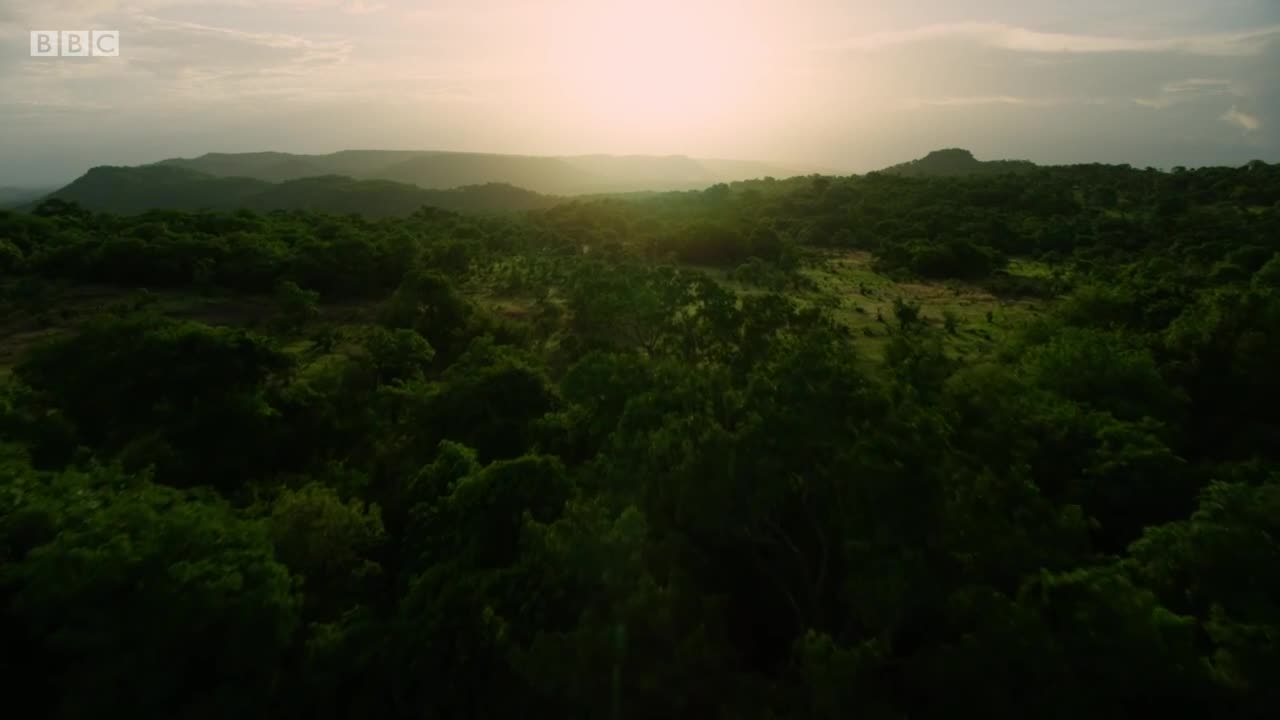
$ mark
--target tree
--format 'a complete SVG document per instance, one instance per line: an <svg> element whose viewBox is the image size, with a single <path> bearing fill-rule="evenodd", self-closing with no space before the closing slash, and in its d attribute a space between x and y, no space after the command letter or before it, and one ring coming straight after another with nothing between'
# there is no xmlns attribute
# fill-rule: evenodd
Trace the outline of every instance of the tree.
<svg viewBox="0 0 1280 720"><path fill-rule="evenodd" d="M297 626L297 603L289 573L276 559L264 525L245 519L217 498L168 489L105 467L47 475L9 465L0 470L0 529L7 554L0 575L0 596L5 598L2 624L18 632L6 643L5 658L12 699L30 707L45 707L53 717L82 717L106 706L137 717L202 716L216 708L239 717L270 717L278 670Z"/></svg>
<svg viewBox="0 0 1280 720"><path fill-rule="evenodd" d="M410 329L389 330L376 326L369 328L363 340L363 344L367 351L375 373L375 381L379 384L386 384L396 381L421 379L431 366L435 351L427 341L415 331Z"/></svg>
<svg viewBox="0 0 1280 720"><path fill-rule="evenodd" d="M0 237L0 272L11 273L16 273L22 264L24 258L21 249L8 238Z"/></svg>
<svg viewBox="0 0 1280 720"><path fill-rule="evenodd" d="M424 337L433 348L451 358L463 350L472 314L472 307L457 291L450 280L438 271L415 269L409 272L382 310L382 323L393 329L411 329Z"/></svg>
<svg viewBox="0 0 1280 720"><path fill-rule="evenodd" d="M1149 528L1132 548L1137 576L1152 586L1172 606L1197 616L1214 649L1208 661L1216 681L1229 692L1243 715L1269 712L1280 700L1272 680L1280 670L1280 580L1277 562L1280 557L1280 526L1280 482L1274 477L1253 484L1214 482L1202 492L1197 511L1187 520Z"/></svg>
<svg viewBox="0 0 1280 720"><path fill-rule="evenodd" d="M274 467L278 459L271 446L278 417L263 393L265 382L289 369L293 361L264 338L243 331L168 320L147 313L136 316L93 320L77 335L57 339L34 350L16 369L16 375L34 391L29 400L41 411L59 413L73 424L79 442L107 457L118 457L132 470L154 465L159 481L185 486L212 484L230 491Z"/></svg>
<svg viewBox="0 0 1280 720"><path fill-rule="evenodd" d="M298 284L290 280L283 280L276 286L276 299L282 318L282 330L294 330L301 327L314 320L319 314L318 304L319 300L319 293L301 288Z"/></svg>
<svg viewBox="0 0 1280 720"><path fill-rule="evenodd" d="M296 490L285 489L264 511L277 558L302 582L307 617L313 619L330 619L351 606L360 603L367 593L366 580L380 574L381 569L372 554L385 539L379 508L375 505L366 508L362 501L353 499L344 503L334 489L312 482Z"/></svg>

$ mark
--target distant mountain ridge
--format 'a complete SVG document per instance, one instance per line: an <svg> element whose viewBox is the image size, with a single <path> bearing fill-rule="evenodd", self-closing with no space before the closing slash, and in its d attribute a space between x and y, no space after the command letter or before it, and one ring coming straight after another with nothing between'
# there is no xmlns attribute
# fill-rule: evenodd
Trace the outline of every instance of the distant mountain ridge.
<svg viewBox="0 0 1280 720"><path fill-rule="evenodd" d="M301 155L277 152L239 153L211 153L192 159L176 158L136 167L99 166L47 197L76 202L87 209L128 214L152 210L303 209L381 217L405 216L424 206L471 212L523 211L547 208L564 201L564 196L699 189L721 182L787 175L787 170L755 162L690 158L686 156L598 155L555 157L424 151L351 150L322 155ZM886 168L880 172L909 177L947 177L1025 173L1038 167L1025 160L979 161L969 150L950 148L929 152L925 157ZM18 196L9 205L34 205L35 196Z"/></svg>
<svg viewBox="0 0 1280 720"><path fill-rule="evenodd" d="M1006 160L978 161L970 151L958 147L931 151L925 157L885 168L880 172L909 177L953 177L975 175L993 175L1030 172L1039 166L1027 160Z"/></svg>
<svg viewBox="0 0 1280 720"><path fill-rule="evenodd" d="M247 177L216 176L169 163L137 167L97 167L47 197L74 202L89 210L132 214L154 209L191 210L226 210L237 209L272 210L315 210L341 214L356 213L371 217L407 216L425 205L456 211L489 212L530 210L551 207L562 200L497 182L437 191L386 180L358 180L338 175L321 175L277 182Z"/></svg>
<svg viewBox="0 0 1280 720"><path fill-rule="evenodd" d="M718 183L772 176L781 177L804 174L798 170L758 162L693 158L681 155L665 156L623 155L540 156L431 151L348 150L325 155L303 155L274 152L246 153L211 153L195 158L176 158L160 161L157 165L185 168L217 177L240 177L276 182L326 175L341 175L363 180L388 180L411 184L427 189L445 189L489 183L505 183L540 193L562 195L700 189Z"/></svg>

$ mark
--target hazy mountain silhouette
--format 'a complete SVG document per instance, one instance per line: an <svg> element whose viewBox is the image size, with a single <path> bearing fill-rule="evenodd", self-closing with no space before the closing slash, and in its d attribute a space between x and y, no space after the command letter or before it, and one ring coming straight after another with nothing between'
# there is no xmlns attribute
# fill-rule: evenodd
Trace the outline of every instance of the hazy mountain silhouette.
<svg viewBox="0 0 1280 720"><path fill-rule="evenodd" d="M349 150L326 155L299 155L271 152L233 154L213 153L190 159L178 158L161 161L158 165L185 168L218 177L241 177L276 182L323 175L343 175L358 179L389 180L413 184L426 189L442 189L486 183L506 183L541 193L580 194L650 190L677 190L703 188L711 184L769 176L788 177L801 171L756 162L691 158L686 156L596 155L558 157L424 151Z"/></svg>
<svg viewBox="0 0 1280 720"><path fill-rule="evenodd" d="M1022 160L1006 160L984 161L977 160L970 151L958 148L934 150L922 158L892 166L881 171L886 173L910 177L951 177L971 175L990 175L1025 172L1033 170L1037 167L1033 162Z"/></svg>
<svg viewBox="0 0 1280 720"><path fill-rule="evenodd" d="M73 201L88 209L132 214L152 209L304 209L382 217L406 215L425 205L460 211L518 211L549 207L560 201L559 195L693 189L740 179L790 175L787 170L749 161L698 159L685 156L605 155L554 157L419 151L348 150L326 155L299 155L275 152L227 154L213 153L190 159L172 159L137 167L98 167L48 196ZM967 150L955 148L934 151L922 158L887 168L881 172L912 177L944 177L1025 172L1037 167L1032 162L1015 160L979 161ZM15 195L10 205L33 204L33 194Z"/></svg>
<svg viewBox="0 0 1280 720"><path fill-rule="evenodd" d="M87 209L129 214L154 209L196 210L201 209L302 209L341 213L356 213L372 217L405 216L425 205L460 211L516 211L550 207L560 199L504 184L492 183L445 190L430 190L412 185L384 180L358 180L335 174L273 182L250 177L219 177L176 165L162 164L138 167L98 167L48 196L74 202ZM254 155L246 164L255 166L264 175L280 172L282 168L299 166L295 159L274 157L266 153Z"/></svg>
<svg viewBox="0 0 1280 720"><path fill-rule="evenodd" d="M8 208L23 205L50 193L54 188L7 187L0 187L0 208Z"/></svg>

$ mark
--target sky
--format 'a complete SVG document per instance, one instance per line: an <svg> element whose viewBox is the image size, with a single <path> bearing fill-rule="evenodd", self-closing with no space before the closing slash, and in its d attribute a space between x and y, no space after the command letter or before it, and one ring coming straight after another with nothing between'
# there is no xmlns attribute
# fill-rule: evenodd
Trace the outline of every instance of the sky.
<svg viewBox="0 0 1280 720"><path fill-rule="evenodd" d="M1047 163L1108 162L1160 167L1280 161L1280 0L897 0L0 0L0 185L53 185L69 181L92 166L136 164L213 152L278 151L320 153L348 149L428 149L529 154L680 154L768 161L805 169L862 173L946 147L965 147L984 159L1011 158ZM120 57L29 57L31 30L119 30Z"/></svg>

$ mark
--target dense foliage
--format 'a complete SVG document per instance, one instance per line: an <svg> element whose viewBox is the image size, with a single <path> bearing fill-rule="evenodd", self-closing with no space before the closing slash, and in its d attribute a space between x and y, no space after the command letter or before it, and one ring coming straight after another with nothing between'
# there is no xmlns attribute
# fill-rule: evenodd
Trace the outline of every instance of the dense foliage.
<svg viewBox="0 0 1280 720"><path fill-rule="evenodd" d="M296 212L96 214L53 200L31 213L0 213L4 343L38 336L0 380L0 666L10 704L48 717L622 717L721 718L1086 717L1274 717L1280 710L1280 200L1280 166L1168 172L1088 165L971 178L811 177L719 185L700 192L579 201L519 217L471 218L426 208L397 221ZM959 352L950 339L965 321L930 317L901 300L868 337L811 298L817 257L870 252L876 269L906 284L958 282L1049 304L1046 313L1001 331L988 351ZM839 288L857 299L874 289Z"/></svg>

